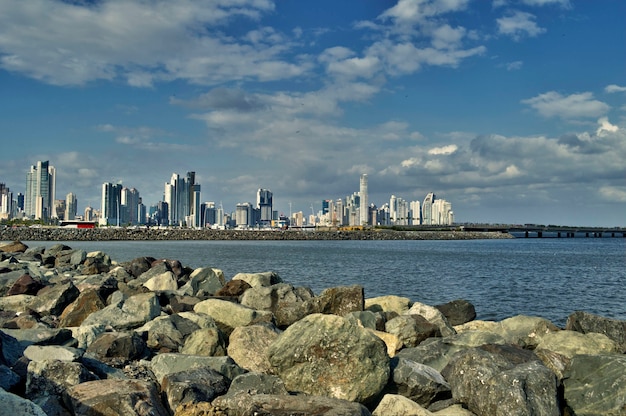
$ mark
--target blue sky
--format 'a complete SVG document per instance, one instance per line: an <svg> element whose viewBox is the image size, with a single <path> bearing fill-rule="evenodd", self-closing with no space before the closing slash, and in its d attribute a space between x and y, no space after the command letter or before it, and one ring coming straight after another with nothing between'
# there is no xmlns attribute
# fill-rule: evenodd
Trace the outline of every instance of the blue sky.
<svg viewBox="0 0 626 416"><path fill-rule="evenodd" d="M88 205L99 208L102 182L119 182L138 189L146 206L162 200L163 186L175 172L195 171L205 201L214 201L231 211L238 202L254 202L257 188L272 189L275 208L281 212L320 210L322 199L338 199L358 191L360 173L369 174L369 200L381 207L392 194L408 200L422 200L429 191L451 202L458 222L626 226L626 2L619 0L364 0L356 1L186 0L170 1L92 0L5 0L0 3L0 178L14 193L24 192L26 171L39 160L48 160L57 170L57 198L76 193L80 212Z"/></svg>

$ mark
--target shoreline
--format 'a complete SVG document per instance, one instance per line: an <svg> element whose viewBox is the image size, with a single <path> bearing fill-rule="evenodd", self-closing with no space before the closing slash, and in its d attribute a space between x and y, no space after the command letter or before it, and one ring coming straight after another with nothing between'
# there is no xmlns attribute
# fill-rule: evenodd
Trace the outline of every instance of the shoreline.
<svg viewBox="0 0 626 416"><path fill-rule="evenodd" d="M254 240L288 240L292 241L299 240L465 240L488 239L510 239L515 237L508 233L485 231L417 231L365 230L303 231L289 230L265 231L249 230L169 229L102 228L88 229L62 228L41 228L20 227L0 229L0 241L157 241L180 240Z"/></svg>

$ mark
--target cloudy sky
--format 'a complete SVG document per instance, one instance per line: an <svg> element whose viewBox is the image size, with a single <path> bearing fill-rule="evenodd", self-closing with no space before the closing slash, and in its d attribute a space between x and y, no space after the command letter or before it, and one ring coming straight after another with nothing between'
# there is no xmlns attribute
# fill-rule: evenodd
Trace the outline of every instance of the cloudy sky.
<svg viewBox="0 0 626 416"><path fill-rule="evenodd" d="M205 201L215 201L229 211L239 202L254 202L257 188L272 189L275 209L283 212L320 210L322 199L339 199L358 190L360 173L369 174L370 201L380 206L393 194L406 200L422 200L429 191L451 202L458 222L533 223L572 225L626 226L626 7L624 0L361 0L357 1L235 0L4 0L0 2L0 178L14 193L24 192L26 171L39 160L48 160L57 170L57 198L74 191L81 211L88 205L99 208L101 184L108 181L137 188L147 206L162 200L164 184L175 173L195 172Z"/></svg>

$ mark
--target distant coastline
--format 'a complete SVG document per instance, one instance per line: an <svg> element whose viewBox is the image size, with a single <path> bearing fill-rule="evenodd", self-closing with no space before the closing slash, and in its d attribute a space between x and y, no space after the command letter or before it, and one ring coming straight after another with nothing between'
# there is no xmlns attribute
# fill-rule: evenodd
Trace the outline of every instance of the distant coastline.
<svg viewBox="0 0 626 416"><path fill-rule="evenodd" d="M313 230L276 230L270 231L248 230L223 230L170 228L166 229L152 228L106 228L84 229L53 227L32 228L28 227L0 229L0 241L136 241L197 240L464 240L487 239L504 239L515 238L507 232L447 230L409 231L383 230L376 229L368 230L329 230L325 231Z"/></svg>

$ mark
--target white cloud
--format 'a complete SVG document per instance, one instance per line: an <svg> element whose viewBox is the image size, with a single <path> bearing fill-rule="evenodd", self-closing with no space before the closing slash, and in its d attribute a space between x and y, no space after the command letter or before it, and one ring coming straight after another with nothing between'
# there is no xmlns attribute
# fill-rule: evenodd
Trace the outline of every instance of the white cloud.
<svg viewBox="0 0 626 416"><path fill-rule="evenodd" d="M558 117L566 119L597 117L601 116L607 112L610 108L606 103L594 99L592 93L588 92L577 94L572 94L568 96L563 96L554 90L529 99L522 100L521 102L528 105L534 109L540 114L545 117Z"/></svg>
<svg viewBox="0 0 626 416"><path fill-rule="evenodd" d="M602 186L599 190L600 196L605 200L613 202L618 202L622 203L626 202L626 187Z"/></svg>
<svg viewBox="0 0 626 416"><path fill-rule="evenodd" d="M452 145L447 145L445 146L432 148L428 150L428 154L431 155L449 155L457 151L458 150L458 146L454 144L450 144Z"/></svg>
<svg viewBox="0 0 626 416"><path fill-rule="evenodd" d="M534 37L546 32L546 29L539 27L535 21L535 15L526 12L514 11L512 15L503 17L497 19L498 33L505 35L510 36L515 40L520 40L525 36Z"/></svg>
<svg viewBox="0 0 626 416"><path fill-rule="evenodd" d="M509 71L519 70L521 69L523 65L523 61L515 61L506 64L506 69Z"/></svg>
<svg viewBox="0 0 626 416"><path fill-rule="evenodd" d="M614 133L618 131L619 127L610 123L608 119L608 117L603 117L598 120L599 127L596 133L599 136L601 136L608 133Z"/></svg>
<svg viewBox="0 0 626 416"><path fill-rule="evenodd" d="M614 84L612 84L605 87L605 92L609 93L626 92L626 87L621 86Z"/></svg>

